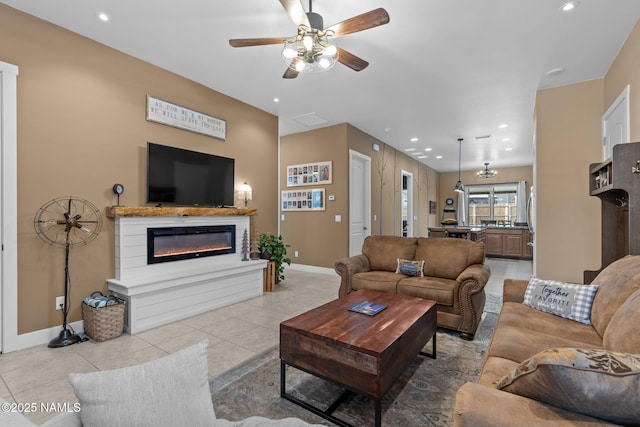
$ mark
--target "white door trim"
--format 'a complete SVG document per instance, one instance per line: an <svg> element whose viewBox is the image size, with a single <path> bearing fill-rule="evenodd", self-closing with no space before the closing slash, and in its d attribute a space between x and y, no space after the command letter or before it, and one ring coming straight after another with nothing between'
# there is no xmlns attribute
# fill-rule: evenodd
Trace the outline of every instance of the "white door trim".
<svg viewBox="0 0 640 427"><path fill-rule="evenodd" d="M349 256L355 255L351 251L352 246L351 237L351 213L354 209L351 202L357 199L353 193L352 180L351 175L353 171L353 159L358 158L364 161L365 167L365 176L364 183L365 189L363 193L365 210L364 214L365 220L365 225L366 229L364 233L365 237L371 235L371 157L365 155L349 148L349 211L350 213L348 222L349 226Z"/></svg>
<svg viewBox="0 0 640 427"><path fill-rule="evenodd" d="M607 110L602 117L602 132L603 154L603 160L609 159L612 155L613 146L619 143L626 143L630 142L630 85L627 85L616 99ZM610 135L613 130L609 123L612 118L617 118L622 120L623 131L621 135L620 134L621 141L611 141Z"/></svg>
<svg viewBox="0 0 640 427"><path fill-rule="evenodd" d="M413 174L405 170L401 170L401 192L405 175L407 178L407 237L414 237L414 225L413 202ZM401 235L403 235L403 228L401 227ZM401 210L403 202L401 199Z"/></svg>
<svg viewBox="0 0 640 427"><path fill-rule="evenodd" d="M2 245L0 257L0 273L1 277L0 290L0 351L4 352L16 350L18 336L17 311L18 303L17 292L18 288L17 283L17 85L18 67L14 65L0 61L0 141L1 195L0 222L1 226L0 237Z"/></svg>

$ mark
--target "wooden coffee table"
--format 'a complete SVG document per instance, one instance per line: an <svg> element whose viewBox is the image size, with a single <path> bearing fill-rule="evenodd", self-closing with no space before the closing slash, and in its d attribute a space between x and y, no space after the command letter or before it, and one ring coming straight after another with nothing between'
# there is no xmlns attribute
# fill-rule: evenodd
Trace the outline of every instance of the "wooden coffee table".
<svg viewBox="0 0 640 427"><path fill-rule="evenodd" d="M286 369L288 365L337 384L345 388L347 392L355 392L372 398L375 403L375 426L381 426L381 399L414 358L419 354L436 358L436 302L419 298L385 293L369 290L359 290L288 320L280 323L281 392L281 396L340 426L350 426L345 422L331 415L344 399L345 395L339 398L324 411L291 395L286 392ZM387 305L387 308L373 316L349 311L348 307L364 300ZM423 353L422 349L432 337L432 354Z"/></svg>

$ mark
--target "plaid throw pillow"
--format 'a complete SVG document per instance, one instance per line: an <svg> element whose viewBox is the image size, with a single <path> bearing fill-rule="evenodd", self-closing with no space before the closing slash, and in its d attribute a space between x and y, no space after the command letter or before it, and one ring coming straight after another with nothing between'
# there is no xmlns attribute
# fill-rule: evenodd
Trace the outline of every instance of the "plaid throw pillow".
<svg viewBox="0 0 640 427"><path fill-rule="evenodd" d="M549 280L544 280L536 278L531 278L525 292L523 304L538 310L580 322L591 326L590 317L592 303L598 288L597 285L572 284Z"/></svg>

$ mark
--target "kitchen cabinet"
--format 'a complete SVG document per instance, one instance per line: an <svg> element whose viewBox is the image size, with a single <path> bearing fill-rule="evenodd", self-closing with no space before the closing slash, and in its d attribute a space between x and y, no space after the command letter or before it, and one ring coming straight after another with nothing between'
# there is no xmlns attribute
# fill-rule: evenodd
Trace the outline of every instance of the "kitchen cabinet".
<svg viewBox="0 0 640 427"><path fill-rule="evenodd" d="M532 259L533 255L533 251L527 244L531 241L529 230L525 228L509 227L488 227L485 232L485 242L487 250L487 256L520 259Z"/></svg>

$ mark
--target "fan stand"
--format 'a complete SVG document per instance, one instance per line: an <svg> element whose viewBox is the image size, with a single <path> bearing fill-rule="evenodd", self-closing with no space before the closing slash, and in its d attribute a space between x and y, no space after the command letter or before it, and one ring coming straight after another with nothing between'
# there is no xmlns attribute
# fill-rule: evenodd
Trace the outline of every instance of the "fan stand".
<svg viewBox="0 0 640 427"><path fill-rule="evenodd" d="M98 209L93 204L86 200L70 196L53 199L41 206L34 218L34 227L37 235L45 242L53 246L65 248L64 289L64 302L62 309L64 319L62 329L58 337L51 340L48 345L49 348L56 348L68 346L82 341L81 337L75 333L68 323L68 318L70 302L70 288L69 261L70 249L79 246L86 245L98 236L102 225L102 218Z"/></svg>
<svg viewBox="0 0 640 427"><path fill-rule="evenodd" d="M66 235L65 254L65 275L64 298L64 304L62 309L63 313L63 328L58 337L51 340L48 345L49 348L57 348L64 347L78 343L82 340L80 336L72 331L68 326L67 320L68 312L69 299L68 295L69 291L69 263L70 243L69 236L70 228L67 227Z"/></svg>

